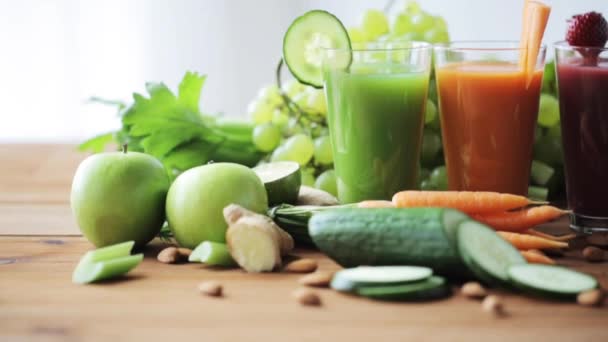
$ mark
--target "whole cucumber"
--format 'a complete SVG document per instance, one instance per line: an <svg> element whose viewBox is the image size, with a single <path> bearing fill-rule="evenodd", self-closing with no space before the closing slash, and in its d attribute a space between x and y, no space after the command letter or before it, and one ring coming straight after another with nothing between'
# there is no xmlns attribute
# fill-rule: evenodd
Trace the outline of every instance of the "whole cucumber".
<svg viewBox="0 0 608 342"><path fill-rule="evenodd" d="M380 208L376 209L362 208L351 208L325 211L314 214L309 223L309 233L316 246L328 256L344 267L352 267L364 265L413 265L431 267L437 274L452 275L466 275L467 271L458 252L456 241L456 229L460 223L470 218L457 210L442 208Z"/></svg>

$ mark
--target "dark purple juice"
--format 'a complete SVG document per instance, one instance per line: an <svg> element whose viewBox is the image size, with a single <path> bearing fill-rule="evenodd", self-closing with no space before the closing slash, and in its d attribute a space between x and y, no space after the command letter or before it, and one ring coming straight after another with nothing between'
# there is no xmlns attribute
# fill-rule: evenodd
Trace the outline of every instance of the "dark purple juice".
<svg viewBox="0 0 608 342"><path fill-rule="evenodd" d="M588 222L581 225L588 228L608 228L608 60L603 59L595 66L586 66L580 61L572 60L559 63L557 69L563 145L568 203L569 208L574 211L573 225L577 225L576 220Z"/></svg>

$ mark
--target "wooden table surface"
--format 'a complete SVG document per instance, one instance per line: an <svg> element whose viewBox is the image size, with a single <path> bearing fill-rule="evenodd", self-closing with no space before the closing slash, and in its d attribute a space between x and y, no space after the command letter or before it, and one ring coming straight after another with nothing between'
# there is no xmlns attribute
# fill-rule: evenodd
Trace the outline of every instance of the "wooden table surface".
<svg viewBox="0 0 608 342"><path fill-rule="evenodd" d="M71 178L79 161L86 157L67 145L0 145L0 341L48 340L52 341L109 340L141 341L146 340L199 341L250 340L313 341L328 340L403 341L407 339L455 341L491 340L580 341L608 341L608 308L583 308L572 303L552 302L497 291L505 300L508 317L496 318L481 311L479 303L456 295L448 299L431 303L381 303L318 289L323 302L321 307L301 307L290 295L297 286L298 275L276 274L251 275L238 270L215 270L194 264L166 265L156 261L155 256L162 243L155 242L147 248L145 261L124 279L93 285L76 285L71 282L71 274L79 258L93 247L80 236L70 213L68 200ZM575 254L558 262L592 274L599 278L604 288L608 288L608 263L588 264ZM217 280L224 285L226 295L223 299L199 296L195 286L202 280ZM296 254L318 259L321 270L335 270L339 266L315 251L298 250Z"/></svg>

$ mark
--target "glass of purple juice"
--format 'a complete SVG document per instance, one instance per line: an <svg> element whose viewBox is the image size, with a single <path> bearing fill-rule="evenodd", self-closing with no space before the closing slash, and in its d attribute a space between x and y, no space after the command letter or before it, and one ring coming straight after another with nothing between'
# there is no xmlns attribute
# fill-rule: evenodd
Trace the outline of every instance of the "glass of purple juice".
<svg viewBox="0 0 608 342"><path fill-rule="evenodd" d="M574 230L581 233L608 232L608 48L571 46L564 42L555 44L557 80L560 108L561 126L568 207L572 211L570 227Z"/></svg>

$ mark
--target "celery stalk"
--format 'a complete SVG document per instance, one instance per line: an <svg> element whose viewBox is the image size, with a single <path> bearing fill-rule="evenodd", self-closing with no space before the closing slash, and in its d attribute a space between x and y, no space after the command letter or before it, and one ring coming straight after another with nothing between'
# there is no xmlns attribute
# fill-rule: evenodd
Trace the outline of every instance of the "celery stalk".
<svg viewBox="0 0 608 342"><path fill-rule="evenodd" d="M208 241L203 241L194 249L189 257L189 262L201 262L211 266L219 266L228 267L235 266L237 262L235 262L230 254L226 244Z"/></svg>
<svg viewBox="0 0 608 342"><path fill-rule="evenodd" d="M116 277L125 274L138 265L143 260L143 254L129 255L134 243L133 241L122 243L97 249L86 253L81 259L73 273L72 279L74 283L83 284Z"/></svg>

